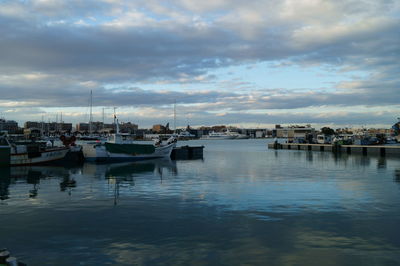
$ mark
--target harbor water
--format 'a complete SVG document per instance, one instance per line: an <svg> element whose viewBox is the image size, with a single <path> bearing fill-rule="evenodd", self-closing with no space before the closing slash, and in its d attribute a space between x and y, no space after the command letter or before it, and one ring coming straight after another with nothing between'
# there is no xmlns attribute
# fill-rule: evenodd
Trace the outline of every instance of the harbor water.
<svg viewBox="0 0 400 266"><path fill-rule="evenodd" d="M66 167L46 166L0 168L0 247L6 247L15 257L29 265L400 265L400 158L289 150L268 150L266 139L245 140L201 140L178 143L182 145L204 145L204 158L195 160L155 160L133 163L111 164L88 164Z"/></svg>

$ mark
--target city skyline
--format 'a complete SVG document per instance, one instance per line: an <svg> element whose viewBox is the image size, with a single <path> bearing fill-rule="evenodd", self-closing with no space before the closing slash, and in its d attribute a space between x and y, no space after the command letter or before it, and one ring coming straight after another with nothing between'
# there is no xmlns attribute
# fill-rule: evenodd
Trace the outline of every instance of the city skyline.
<svg viewBox="0 0 400 266"><path fill-rule="evenodd" d="M93 91L94 120L102 121L102 109L106 108L108 122L112 121L111 108L116 106L120 121L131 121L143 127L159 124L173 123L174 103L177 103L177 127L225 124L246 127L272 127L276 124L310 124L314 126L349 127L355 126L390 127L399 115L399 51L400 35L398 31L400 4L394 1L254 1L250 2L221 0L201 3L192 0L154 1L89 1L35 0L29 1L0 1L0 34L0 114L7 119L19 122L49 120L55 121L57 113L63 113L64 119L75 123L88 121L90 91Z"/></svg>

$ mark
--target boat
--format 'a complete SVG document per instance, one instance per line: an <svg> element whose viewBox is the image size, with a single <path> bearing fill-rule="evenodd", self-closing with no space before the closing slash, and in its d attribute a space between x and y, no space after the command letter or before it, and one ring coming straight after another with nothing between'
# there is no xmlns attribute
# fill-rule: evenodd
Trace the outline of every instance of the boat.
<svg viewBox="0 0 400 266"><path fill-rule="evenodd" d="M235 136L230 135L225 132L217 132L213 131L209 133L209 134L202 137L204 139L214 140L219 139L235 139Z"/></svg>
<svg viewBox="0 0 400 266"><path fill-rule="evenodd" d="M184 140L188 139L192 139L196 137L194 134L192 134L189 132L185 130L186 131L182 131L177 135L178 139L184 139Z"/></svg>
<svg viewBox="0 0 400 266"><path fill-rule="evenodd" d="M389 136L390 137L386 137L385 140L385 144L393 145L394 144L398 144L398 143L395 137Z"/></svg>
<svg viewBox="0 0 400 266"><path fill-rule="evenodd" d="M87 142L94 141L101 141L106 140L106 138L102 136L98 135L96 135L90 134L92 135L84 136L80 136L82 135L77 136L77 140L80 141L84 141L82 142L89 141Z"/></svg>
<svg viewBox="0 0 400 266"><path fill-rule="evenodd" d="M235 139L247 139L251 138L249 136L244 134L240 134L240 133L228 130L227 130L226 134L233 137Z"/></svg>
<svg viewBox="0 0 400 266"><path fill-rule="evenodd" d="M2 162L1 164L12 166L34 165L39 164L43 164L63 159L70 150L70 147L65 146L63 147L55 147L48 143L44 142L20 142L10 143L6 136L0 136L0 148L3 152L1 158ZM8 151L8 157L6 151Z"/></svg>
<svg viewBox="0 0 400 266"><path fill-rule="evenodd" d="M93 93L91 89L90 94L90 103L89 110L90 108L89 115L89 130L88 134L78 134L76 137L76 138L80 143L89 142L95 142L93 141L100 142L98 141L103 142L107 140L107 139L105 136L98 133L94 133L93 130L93 115L92 111L93 105ZM103 109L103 128L104 126L104 107Z"/></svg>
<svg viewBox="0 0 400 266"><path fill-rule="evenodd" d="M318 136L317 134L317 139L316 143L319 144L331 144L333 139L332 140L332 135L323 134L319 134Z"/></svg>
<svg viewBox="0 0 400 266"><path fill-rule="evenodd" d="M153 144L136 143L131 140L126 140L124 134L119 133L119 126L118 121L114 115L114 122L116 126L116 133L110 135L109 140L103 142L83 144L83 153L85 160L96 162L110 162L133 161L162 158L170 157L172 150L176 145L177 139L172 135L165 144L160 140L155 140Z"/></svg>

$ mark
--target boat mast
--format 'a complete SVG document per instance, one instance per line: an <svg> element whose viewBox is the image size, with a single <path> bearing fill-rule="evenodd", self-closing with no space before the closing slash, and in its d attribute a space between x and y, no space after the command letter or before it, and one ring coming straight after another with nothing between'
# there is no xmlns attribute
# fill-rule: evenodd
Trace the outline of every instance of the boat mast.
<svg viewBox="0 0 400 266"><path fill-rule="evenodd" d="M119 126L118 121L116 117L116 111L117 107L114 107L114 121L116 134L119 134Z"/></svg>
<svg viewBox="0 0 400 266"><path fill-rule="evenodd" d="M105 121L104 114L105 116L104 112L105 108L103 106L102 111L102 130L104 134L104 123Z"/></svg>
<svg viewBox="0 0 400 266"><path fill-rule="evenodd" d="M176 98L174 101L174 134L176 134Z"/></svg>
<svg viewBox="0 0 400 266"><path fill-rule="evenodd" d="M90 108L89 123L89 134L92 135L92 89L90 92Z"/></svg>
<svg viewBox="0 0 400 266"><path fill-rule="evenodd" d="M41 127L41 136L44 136L44 117L42 114Z"/></svg>

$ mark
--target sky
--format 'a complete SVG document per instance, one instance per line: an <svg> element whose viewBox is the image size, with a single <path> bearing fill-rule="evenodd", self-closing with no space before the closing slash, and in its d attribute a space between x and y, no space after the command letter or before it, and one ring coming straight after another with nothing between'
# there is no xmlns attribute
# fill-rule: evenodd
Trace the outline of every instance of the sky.
<svg viewBox="0 0 400 266"><path fill-rule="evenodd" d="M103 121L103 109L106 122L111 122L113 107L117 107L117 115L120 121L131 121L143 128L174 121L174 103L176 102L176 127L225 124L241 127L271 127L275 124L310 124L316 127L390 127L400 115L400 2L396 0L222 0L205 1L183 0L158 1L154 0L19 0L0 0L0 117L20 122L61 119L61 112L65 122L77 123L89 121L90 90L93 92L93 120Z"/></svg>

